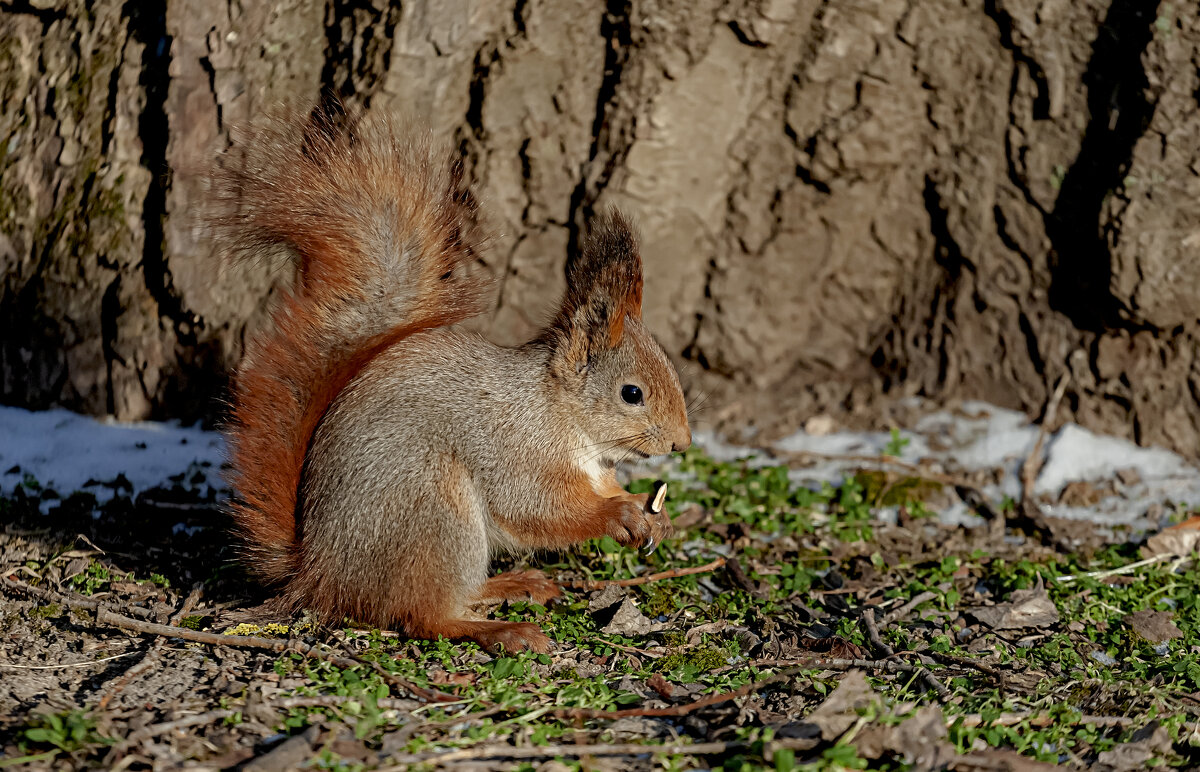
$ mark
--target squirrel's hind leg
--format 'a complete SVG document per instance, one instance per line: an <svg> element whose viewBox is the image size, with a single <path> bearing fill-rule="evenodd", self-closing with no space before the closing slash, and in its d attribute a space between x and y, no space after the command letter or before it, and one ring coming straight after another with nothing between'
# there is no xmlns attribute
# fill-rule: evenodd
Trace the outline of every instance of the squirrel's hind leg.
<svg viewBox="0 0 1200 772"><path fill-rule="evenodd" d="M423 637L435 638L441 636L453 639L472 639L489 652L497 653L502 649L507 653L530 650L539 653L549 653L552 645L550 639L536 624L524 622L514 622L487 620L442 620L434 624L432 628L422 630Z"/></svg>
<svg viewBox="0 0 1200 772"><path fill-rule="evenodd" d="M392 618L400 620L406 632L412 636L425 638L472 639L491 652L503 649L508 652L527 650L543 653L550 652L551 641L535 624L472 619L467 607L489 593L489 588L521 589L523 598L535 593L547 600L550 582L542 575L540 583L531 574L511 575L499 584L485 579L489 560L486 516L483 503L466 468L451 457L442 456L430 462L438 486L425 491L410 489L406 497L409 521L437 525L421 541L422 549L398 550L401 569L395 573L396 583L391 596Z"/></svg>
<svg viewBox="0 0 1200 772"><path fill-rule="evenodd" d="M560 585L547 577L543 572L536 570L506 572L487 579L477 597L477 601L529 600L542 605L562 595L562 589Z"/></svg>

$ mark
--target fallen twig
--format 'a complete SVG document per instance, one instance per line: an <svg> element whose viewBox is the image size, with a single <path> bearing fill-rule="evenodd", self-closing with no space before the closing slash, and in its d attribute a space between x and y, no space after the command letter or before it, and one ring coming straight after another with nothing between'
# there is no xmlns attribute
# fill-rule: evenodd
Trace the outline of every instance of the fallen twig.
<svg viewBox="0 0 1200 772"><path fill-rule="evenodd" d="M90 611L107 607L107 605L95 600L31 585L3 576L0 581L3 586L20 593L50 602L59 603L72 609ZM154 615L151 610L135 606L120 607L123 612L146 619Z"/></svg>
<svg viewBox="0 0 1200 772"><path fill-rule="evenodd" d="M130 651L98 659L75 663L71 663L47 665L26 665L7 663L0 663L0 668L8 668L34 670L45 670L64 669L82 667L86 667L118 659L140 653L136 651Z"/></svg>
<svg viewBox="0 0 1200 772"><path fill-rule="evenodd" d="M220 709L175 720L147 726L130 734L121 744L126 747L132 746L151 738L180 729L209 724L224 720L237 714L240 710L230 709Z"/></svg>
<svg viewBox="0 0 1200 772"><path fill-rule="evenodd" d="M1057 410L1070 379L1069 372L1062 375L1047 403L1043 417L1039 425L1039 431L1032 450L1023 463L1020 472L1022 487L1022 500L1028 500L1033 498L1037 475L1040 471L1043 463L1042 454L1043 447L1049 433L1050 428L1056 418Z"/></svg>
<svg viewBox="0 0 1200 772"><path fill-rule="evenodd" d="M657 581L710 572L720 568L726 564L726 559L721 557L707 564L699 566L672 569L667 571L623 580L588 580L562 583L563 588L585 591L600 589L610 586L625 587L641 585Z"/></svg>
<svg viewBox="0 0 1200 772"><path fill-rule="evenodd" d="M802 670L812 670L816 669L835 670L864 669L873 671L902 672L913 673L923 671L923 667L893 660L873 660L857 658L832 658L813 656L810 657L781 659L762 659L736 665L727 665L710 671L713 675L748 666L758 668L777 667L781 666L798 667Z"/></svg>
<svg viewBox="0 0 1200 772"><path fill-rule="evenodd" d="M770 448L769 454L774 457L783 459L790 463L800 464L826 461L855 464L871 464L894 467L909 472L912 476L946 485L974 488L973 484L959 476L932 471L915 464L890 456L880 455L824 453L812 451L784 451Z"/></svg>
<svg viewBox="0 0 1200 772"><path fill-rule="evenodd" d="M906 603L898 608L886 614L882 618L882 624L886 626L903 618L921 604L937 598L938 594L931 591L923 591L915 596Z"/></svg>
<svg viewBox="0 0 1200 772"><path fill-rule="evenodd" d="M286 698L265 701L260 704L270 708L284 710L307 707L340 707L351 702L365 703L366 699L362 696L342 695L325 695L321 696L309 696ZM377 707L387 710L410 710L412 706L412 700L392 698L379 698L374 701ZM473 714L462 718L476 718Z"/></svg>
<svg viewBox="0 0 1200 772"><path fill-rule="evenodd" d="M1043 465L1042 451L1070 378L1069 371L1061 377L1048 401L1033 448L1022 464L1020 471L1020 477L1022 488L1021 499L1018 504L1015 524L1022 525L1039 534L1044 544L1063 551L1070 551L1073 547L1068 541L1060 537L1052 527L1036 502L1035 493L1036 479Z"/></svg>
<svg viewBox="0 0 1200 772"><path fill-rule="evenodd" d="M894 650L882 640L879 630L874 617L874 609L869 607L863 610L862 617L869 641L878 652L889 659L896 656ZM951 695L949 689L936 678L931 671L925 668L916 668L915 671L919 673L922 680L942 699L948 699Z"/></svg>
<svg viewBox="0 0 1200 772"><path fill-rule="evenodd" d="M874 609L869 607L863 611L862 617L869 641L874 648L880 653L886 657L891 657L895 656L895 651L889 645L882 641L881 636L874 617Z"/></svg>
<svg viewBox="0 0 1200 772"><path fill-rule="evenodd" d="M914 477L952 487L963 501L987 520L996 520L996 510L977 485L962 476L932 471L913 463L903 461L894 457L881 455L875 456L869 455L822 453L811 451L782 451L774 449L769 451L771 456L785 460L790 465L796 465L823 461L853 464L869 464L879 466L889 466L905 471Z"/></svg>
<svg viewBox="0 0 1200 772"><path fill-rule="evenodd" d="M1116 568L1076 574L1059 576L1054 581L1061 583L1070 583L1082 578L1102 579L1107 577L1121 575L1135 572L1137 569L1174 558L1176 556L1169 554L1160 554Z"/></svg>
<svg viewBox="0 0 1200 772"><path fill-rule="evenodd" d="M996 717L986 719L980 714L969 714L945 717L947 725L952 726L961 721L961 727L972 728L983 726L1013 726L1028 722L1031 726L1042 727L1058 724L1074 725L1083 724L1109 728L1123 728L1148 719L1122 716L1106 716L1082 715L1074 721L1068 721L1062 716L1055 716L1043 713L1004 713Z"/></svg>
<svg viewBox="0 0 1200 772"><path fill-rule="evenodd" d="M251 636L224 635L140 621L127 618L101 607L96 614L96 624L108 625L139 633L172 637L210 645L262 649L278 653L292 652L325 661L340 667L369 667L379 674L385 681L412 694L419 699L431 702L444 702L457 701L457 697L435 690L424 688L389 672L377 663L367 660L337 656L324 651L313 645L294 639L275 639Z"/></svg>
<svg viewBox="0 0 1200 772"><path fill-rule="evenodd" d="M455 750L393 757L390 761L396 762L396 766L380 767L380 772L396 772L416 763L431 762L440 764L460 761L494 759L527 759L563 757L614 756L636 756L656 754L711 756L747 750L752 745L744 741L727 741L688 744L650 745L633 743L619 744L559 744L531 747L517 747L495 744ZM809 748L813 744L809 738L776 740L764 745L764 757L771 758L775 750L789 748Z"/></svg>
<svg viewBox="0 0 1200 772"><path fill-rule="evenodd" d="M1003 687L1004 672L976 658L968 658L932 651L928 651L929 655L945 664L960 667L966 669L973 669L998 680Z"/></svg>
<svg viewBox="0 0 1200 772"><path fill-rule="evenodd" d="M773 684L787 680L809 668L803 667L793 667L728 692L707 696L689 703L661 708L632 708L606 711L602 710L579 708L558 709L551 712L555 717L570 719L616 719L626 717L675 717L687 715L702 708L724 703L753 693Z"/></svg>
<svg viewBox="0 0 1200 772"><path fill-rule="evenodd" d="M446 751L436 751L392 757L389 761L395 766L381 767L380 772L397 772L413 764L433 762L437 764L488 759L527 759L565 757L671 755L713 756L749 750L752 744L742 741L726 741L688 744L681 743L658 745L635 743L613 744L556 744L531 747L491 744ZM985 721L979 713L944 717L948 727L960 724L965 727L992 726L1013 726L1027 722L1033 726L1041 727L1064 722L1063 718L1042 714L1010 713ZM810 738L784 738L766 742L762 748L764 761L773 761L775 751L786 749L809 750L814 744ZM1135 718L1082 715L1073 723L1109 728L1123 728L1138 723Z"/></svg>

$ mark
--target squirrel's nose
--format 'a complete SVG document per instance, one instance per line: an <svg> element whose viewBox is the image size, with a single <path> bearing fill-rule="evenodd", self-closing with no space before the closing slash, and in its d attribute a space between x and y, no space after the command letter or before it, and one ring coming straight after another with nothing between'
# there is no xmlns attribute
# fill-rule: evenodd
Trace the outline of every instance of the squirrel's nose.
<svg viewBox="0 0 1200 772"><path fill-rule="evenodd" d="M683 451L689 448L692 441L690 428L684 430L682 437L672 442L672 452L678 452Z"/></svg>

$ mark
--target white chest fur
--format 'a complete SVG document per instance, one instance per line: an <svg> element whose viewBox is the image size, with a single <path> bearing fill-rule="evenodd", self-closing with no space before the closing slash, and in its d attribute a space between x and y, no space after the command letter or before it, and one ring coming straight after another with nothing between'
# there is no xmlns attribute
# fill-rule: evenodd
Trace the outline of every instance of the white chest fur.
<svg viewBox="0 0 1200 772"><path fill-rule="evenodd" d="M605 454L599 451L600 446L596 445L593 440L586 438L581 438L578 444L579 449L575 453L575 463L577 468L588 478L594 491L600 492L606 487L604 484L611 474L611 467L607 466L604 458Z"/></svg>

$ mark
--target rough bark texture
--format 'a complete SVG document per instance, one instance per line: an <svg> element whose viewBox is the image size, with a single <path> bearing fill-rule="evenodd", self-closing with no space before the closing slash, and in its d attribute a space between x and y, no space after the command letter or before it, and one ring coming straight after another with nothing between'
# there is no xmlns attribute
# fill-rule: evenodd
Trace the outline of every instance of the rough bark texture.
<svg viewBox="0 0 1200 772"><path fill-rule="evenodd" d="M710 394L708 419L782 431L818 411L870 417L894 396L975 397L1037 411L1057 377L1071 373L1070 398L1061 413L1091 426L1194 453L1200 445L1200 9L1158 0L616 0L415 1L353 0L224 3L181 0L0 0L0 380L4 402L40 407L56 404L123 417L214 415L247 324L255 325L274 279L262 267L222 271L193 224L204 191L194 172L230 140L229 126L279 102L310 103L325 89L369 108L415 114L461 149L498 237L487 260L502 282L488 332L506 343L527 336L562 289L565 256L593 211L616 204L636 216L644 237L647 321L685 368L685 381Z"/></svg>

